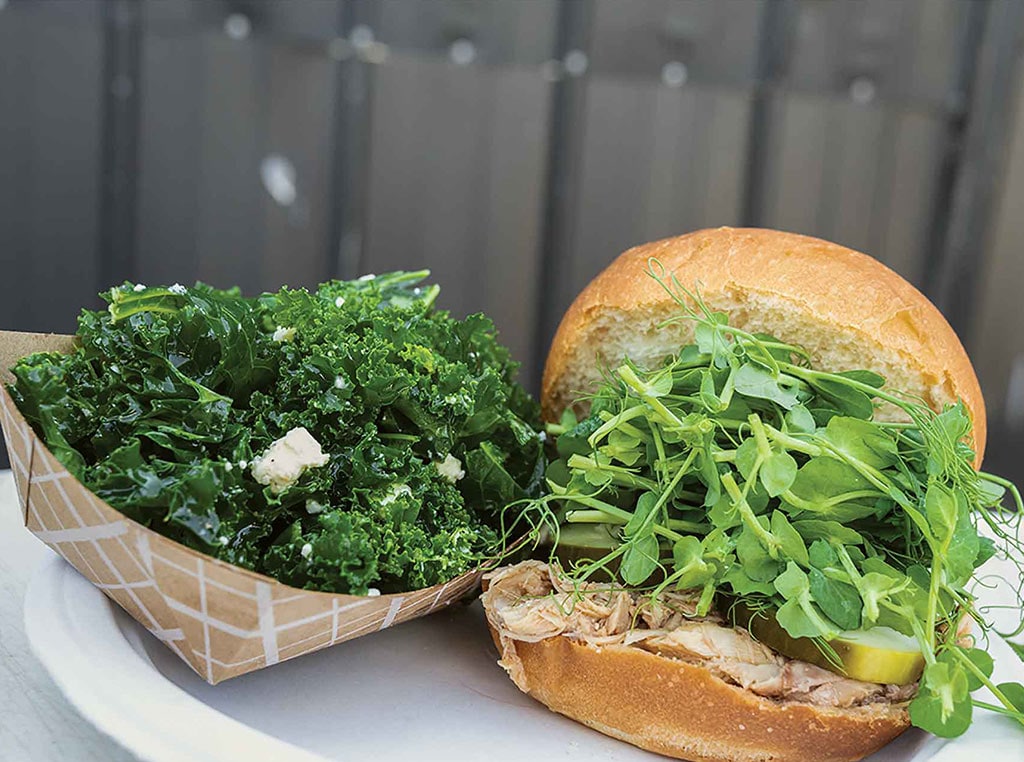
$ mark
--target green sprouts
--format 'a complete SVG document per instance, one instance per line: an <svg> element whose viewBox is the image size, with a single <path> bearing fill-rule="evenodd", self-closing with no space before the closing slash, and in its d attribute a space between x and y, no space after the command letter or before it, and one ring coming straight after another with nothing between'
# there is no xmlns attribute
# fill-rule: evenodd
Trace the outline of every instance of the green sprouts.
<svg viewBox="0 0 1024 762"><path fill-rule="evenodd" d="M977 568L995 553L1019 563L1024 555L1016 534L1022 501L1016 487L999 477L975 471L968 441L972 424L961 401L937 413L912 396L887 387L884 378L868 370L830 372L814 367L802 348L730 325L725 314L712 311L697 291L687 290L652 259L647 272L675 299L680 312L665 323L692 323L694 340L655 368L642 368L627 359L611 371L589 400L590 416L578 422L570 409L548 432L556 436L559 458L548 467L549 496L532 502L526 513L557 535L557 526L582 522L614 526L620 544L602 557L574 565L568 572L577 580L610 575L623 585L655 595L669 589L699 591L698 615L736 600L752 611L770 609L789 636L814 639L827 654L829 641L841 632L884 625L917 639L927 664L910 711L914 724L939 735L958 735L968 726L973 706L983 706L1024 721L1024 687L993 684L991 659L983 650L969 647L956 636L963 617L971 617L984 634L991 629L971 596ZM901 410L903 422L873 420L877 405ZM974 701L970 693L987 686L996 703ZM1007 493L1015 509L1001 507Z"/></svg>

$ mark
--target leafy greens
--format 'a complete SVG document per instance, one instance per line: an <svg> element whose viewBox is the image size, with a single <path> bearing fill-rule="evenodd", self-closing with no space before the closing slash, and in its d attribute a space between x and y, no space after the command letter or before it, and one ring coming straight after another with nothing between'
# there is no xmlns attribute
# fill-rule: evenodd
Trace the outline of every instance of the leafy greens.
<svg viewBox="0 0 1024 762"><path fill-rule="evenodd" d="M599 523L618 527L619 544L601 558L576 563L570 572L580 582L597 574L615 576L628 587L660 592L669 589L700 589L699 616L725 601L737 601L750 611L773 611L777 622L793 638L813 638L824 651L839 632L883 625L917 639L926 663L917 698L910 705L912 723L941 736L959 735L969 725L973 706L984 706L1024 721L1024 688L1016 684L993 685L991 658L982 649L965 647L957 636L961 615L972 617L986 634L990 629L969 593L976 569L997 551L1019 564L1024 555L1014 533L1020 520L1021 498L1013 484L973 469L974 454L965 442L972 426L961 401L936 414L919 401L886 388L883 377L866 370L832 373L814 369L802 348L735 328L651 260L648 271L679 304L680 315L665 322L692 321L695 341L652 370L626 361L612 371L590 401L590 416L578 422L571 409L548 432L557 436L558 459L548 469L549 496L531 501L526 514L556 537L566 523ZM902 413L907 422L890 422L874 417L876 404ZM969 695L985 685L999 704L984 704ZM1016 514L1000 508L1006 489L1016 503ZM977 531L985 525L997 543Z"/></svg>
<svg viewBox="0 0 1024 762"><path fill-rule="evenodd" d="M421 284L427 272L395 273L348 282L328 282L313 293L285 288L253 299L207 286L151 288L126 284L104 294L110 309L80 313L77 350L67 355L47 353L28 356L16 365L11 393L22 412L61 462L94 493L131 518L197 550L299 587L341 593L398 592L449 580L502 548L501 511L510 502L540 494L545 466L537 406L514 380L518 366L498 343L492 321L480 314L459 321L433 307L440 288ZM256 482L249 465L274 442L299 426L306 429L330 457L328 465L310 470L280 494Z"/></svg>

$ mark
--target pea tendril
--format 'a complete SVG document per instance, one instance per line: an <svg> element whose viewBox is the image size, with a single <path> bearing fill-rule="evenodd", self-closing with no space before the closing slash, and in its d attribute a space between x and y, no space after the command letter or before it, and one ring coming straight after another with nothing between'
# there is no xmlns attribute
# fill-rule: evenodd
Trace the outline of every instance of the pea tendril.
<svg viewBox="0 0 1024 762"><path fill-rule="evenodd" d="M652 596L669 589L701 591L698 614L731 601L750 611L773 612L779 626L794 638L810 638L820 645L833 669L842 666L828 642L840 632L886 626L917 640L925 665L910 711L913 724L942 736L960 735L970 723L973 707L996 711L1024 723L1024 686L992 682L992 660L983 649L966 646L957 634L962 616L973 617L983 637L996 631L974 604L979 568L995 553L1012 561L1020 573L1024 551L1017 533L1023 507L1019 490L1005 478L974 470L969 416L961 400L936 413L922 400L885 385L885 379L870 370L832 372L812 367L812 357L799 346L735 326L706 303L698 289L687 289L655 259L647 271L672 297L680 310L660 326L686 323L694 339L658 366L646 369L628 360L611 370L598 390L581 401L590 414L579 421L571 408L548 432L555 437L560 458L550 464L546 479L552 495L528 503L525 512L554 537L566 523L605 523L618 541L603 557L566 569L579 582L599 574ZM985 685L999 703L974 700L969 693ZM879 408L902 416L901 421L875 420ZM1020 604L1022 581L1014 589Z"/></svg>

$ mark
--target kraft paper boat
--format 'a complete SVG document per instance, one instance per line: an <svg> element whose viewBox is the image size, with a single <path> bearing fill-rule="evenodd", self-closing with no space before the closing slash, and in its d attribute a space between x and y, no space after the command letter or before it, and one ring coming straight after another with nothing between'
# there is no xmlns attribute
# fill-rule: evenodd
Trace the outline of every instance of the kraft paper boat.
<svg viewBox="0 0 1024 762"><path fill-rule="evenodd" d="M423 616L449 605L477 587L481 572L473 570L443 584L410 592L373 597L328 594L293 588L270 578L212 558L170 540L119 513L79 483L50 452L17 409L5 386L14 379L8 370L19 358L38 351L68 352L74 347L73 337L0 331L0 418L25 525L190 666L199 675L211 684Z"/></svg>

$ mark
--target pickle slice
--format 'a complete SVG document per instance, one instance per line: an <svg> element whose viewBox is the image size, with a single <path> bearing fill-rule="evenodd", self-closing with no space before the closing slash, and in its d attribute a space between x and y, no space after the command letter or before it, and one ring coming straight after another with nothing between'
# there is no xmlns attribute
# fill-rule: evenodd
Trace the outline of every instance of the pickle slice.
<svg viewBox="0 0 1024 762"><path fill-rule="evenodd" d="M608 524L579 523L575 524L562 524L559 528L558 541L555 545L553 535L545 531L536 556L546 560L553 554L563 568L568 571L581 564L602 559L621 544L620 533L621 527ZM589 576L589 580L595 582L615 582L619 564L618 557L608 563L607 568L598 569Z"/></svg>
<svg viewBox="0 0 1024 762"><path fill-rule="evenodd" d="M554 539L550 534L540 541L541 546L546 546L545 557L552 551L564 569L570 570L593 561L599 561L623 544L621 535L622 527L618 525L598 523L581 523L566 523L560 526L558 542L554 545ZM617 577L621 559L621 555L609 560L606 565L589 573L587 579L593 582L609 582L622 584L622 580ZM661 583L665 578L665 571L663 567L658 567L643 584L649 587ZM660 550L663 553L668 551L663 545Z"/></svg>
<svg viewBox="0 0 1024 762"><path fill-rule="evenodd" d="M554 548L555 555L565 568L570 568L575 562L599 560L620 545L620 527L607 524L580 523L578 524L563 524L559 529L558 541ZM617 563L612 563L613 570L617 568Z"/></svg>
<svg viewBox="0 0 1024 762"><path fill-rule="evenodd" d="M810 638L793 638L779 625L771 612L753 614L741 604L734 606L734 620L738 626L749 628L754 637L785 656L811 663L855 680L875 683L905 685L918 680L923 672L925 661L916 640L887 627L875 627L868 630L846 631L828 642L841 662L841 668L830 661Z"/></svg>

